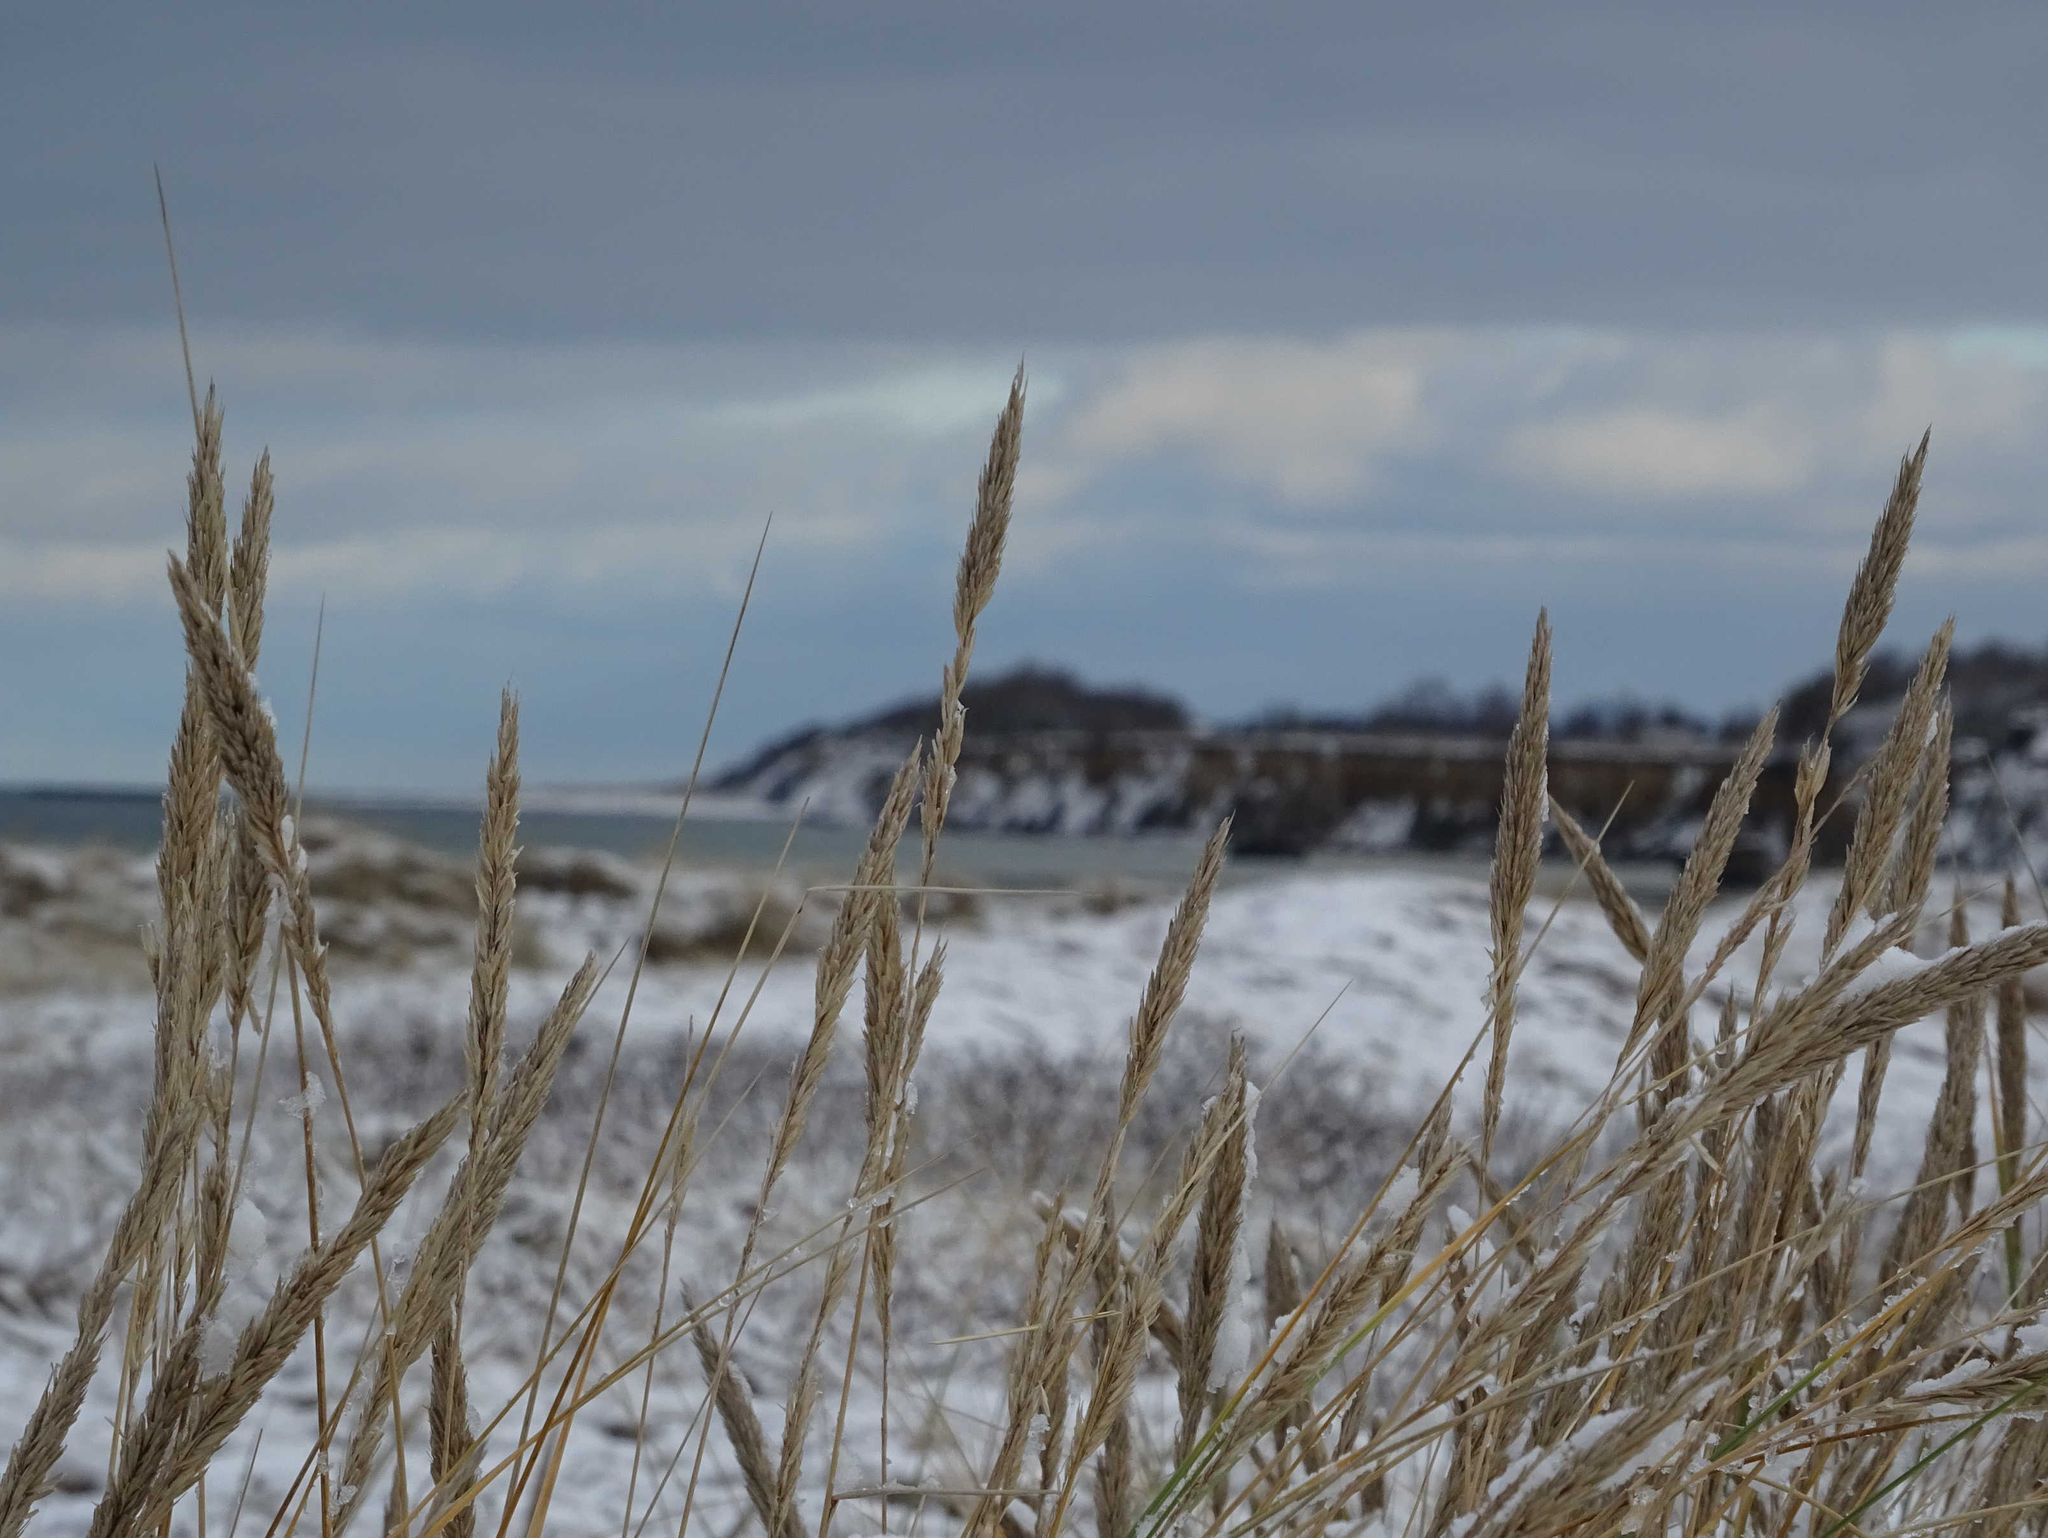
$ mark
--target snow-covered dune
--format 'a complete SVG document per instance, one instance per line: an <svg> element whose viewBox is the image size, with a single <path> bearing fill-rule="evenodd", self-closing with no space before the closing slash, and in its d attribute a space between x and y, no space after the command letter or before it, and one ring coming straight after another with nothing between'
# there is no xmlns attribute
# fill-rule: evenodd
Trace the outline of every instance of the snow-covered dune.
<svg viewBox="0 0 2048 1538"><path fill-rule="evenodd" d="M1313 869L1226 885L1217 895L1170 1061L1129 1161L1143 1169L1200 1108L1228 1031L1246 1034L1261 1095L1257 1211L1308 1236L1338 1224L1390 1170L1405 1134L1475 1042L1489 962L1484 879L1450 871L1323 872ZM1030 1191L1060 1185L1099 1127L1130 1017L1168 922L1172 893L1007 896L938 910L921 943L946 942L945 978L921 1071L920 1142L931 1185L966 1177L957 1198L906 1215L905 1349L925 1381L947 1383L945 1414L969 1423L999 1402L1001 1353L975 1332L1016 1305L986 1295L1028 1269ZM107 960L149 909L148 862L46 852L0 862L15 983L0 1009L0 1425L19 1425L64 1342L70 1311L131 1175L150 1070L152 1006L140 976ZM763 1133L797 1042L812 1022L811 949L828 900L780 888L735 974L729 960L761 893L742 879L681 875L625 1034L573 1279L585 1286L624 1223L697 1032L712 1024L732 1051L687 1203L678 1267L692 1285L723 1279L750 1209ZM549 853L533 857L513 993L515 1043L529 1030L585 947L620 958L592 1008L478 1272L498 1327L472 1349L471 1378L481 1404L515 1394L558 1250L655 873L621 861ZM339 931L354 937L332 957L349 1087L367 1136L388 1133L460 1082L467 971L459 866L384 840L340 839L314 856ZM1591 902L1538 899L1511 1058L1509 1134L1568 1122L1607 1081L1634 1007L1634 969ZM256 1109L251 1184L237 1228L236 1307L259 1297L304 1235L289 1007L283 1006ZM779 1244L843 1219L859 1121L858 990L831 1080L772 1226ZM561 1531L614 1531L639 1411L635 1378L578 1423L576 1459L592 1477L557 1503ZM1901 1032L1883 1107L1876 1184L1905 1182L1942 1072L1942 1022L1928 1020ZM252 1488L259 1507L290 1483L311 1430L312 1369L295 1361L265 1411ZM802 1288L767 1299L749 1325L740 1360L759 1383L782 1384L805 1323ZM76 1528L105 1474L89 1437L65 1461L42 1531ZM897 1472L943 1480L954 1474L950 1434L937 1416L905 1419ZM658 1458L679 1444L695 1407L687 1373L670 1374L649 1404L649 1438ZM636 1269L620 1295L618 1343L650 1327L654 1283ZM343 1200L352 1180L332 1111L320 1111L324 1180ZM744 1497L714 1451L705 1507L738 1516ZM1802 910L1781 978L1808 971L1820 913ZM1734 909L1710 913L1701 958ZM402 1267L408 1220L402 1213L389 1256ZM792 940L772 967L766 953L786 929ZM854 1423L874 1413L860 1387Z"/></svg>

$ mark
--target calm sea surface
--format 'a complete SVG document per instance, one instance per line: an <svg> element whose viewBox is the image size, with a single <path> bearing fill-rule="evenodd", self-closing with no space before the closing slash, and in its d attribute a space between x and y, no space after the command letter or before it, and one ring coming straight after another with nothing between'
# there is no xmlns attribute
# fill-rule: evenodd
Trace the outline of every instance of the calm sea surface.
<svg viewBox="0 0 2048 1538"><path fill-rule="evenodd" d="M1082 887L1113 879L1178 885L1191 869L1200 841L1186 836L1082 837L950 831L942 848L940 879L1006 886ZM39 788L0 789L0 843L103 847L138 853L155 849L160 830L161 801L154 791ZM534 809L521 815L521 843L527 846L595 849L631 858L660 858L673 829L673 811ZM479 808L452 803L308 794L307 814L349 822L451 854L468 855L476 846ZM761 871L772 869L790 833L787 821L692 815L682 831L678 857L688 866ZM787 868L808 879L841 879L856 861L866 833L851 828L804 826L791 844ZM1397 869L1482 875L1486 862L1476 856L1318 856L1308 865L1318 869ZM1226 867L1233 879L1303 870L1304 862L1237 857ZM1645 900L1660 897L1672 874L1660 867L1622 871L1627 883ZM1562 867L1546 870L1545 887L1560 888L1570 872ZM905 852L915 845L914 824Z"/></svg>
<svg viewBox="0 0 2048 1538"><path fill-rule="evenodd" d="M1117 838L1005 835L959 831L947 834L941 864L950 871L1004 884L1062 885L1117 876L1144 881L1185 877L1198 848L1198 841L1178 836ZM153 791L0 788L0 843L70 846L94 845L138 853L154 850L161 830L161 800ZM661 857L673 830L674 812L535 810L521 815L521 843L527 846L595 849L636 859ZM306 813L356 824L444 852L465 855L476 849L479 808L460 804L309 795ZM788 823L764 819L692 816L682 831L678 857L692 865L763 871L773 867L790 835ZM857 859L866 832L842 827L804 826L791 844L788 865L799 874L844 874Z"/></svg>

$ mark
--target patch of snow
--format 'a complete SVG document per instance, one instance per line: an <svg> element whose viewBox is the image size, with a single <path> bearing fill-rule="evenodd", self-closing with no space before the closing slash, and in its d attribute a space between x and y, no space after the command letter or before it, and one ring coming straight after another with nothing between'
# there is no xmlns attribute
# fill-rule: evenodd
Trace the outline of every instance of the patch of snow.
<svg viewBox="0 0 2048 1538"><path fill-rule="evenodd" d="M326 1102L326 1093L324 1082L318 1078L309 1078L301 1092L279 1099L279 1108L289 1116L311 1118Z"/></svg>

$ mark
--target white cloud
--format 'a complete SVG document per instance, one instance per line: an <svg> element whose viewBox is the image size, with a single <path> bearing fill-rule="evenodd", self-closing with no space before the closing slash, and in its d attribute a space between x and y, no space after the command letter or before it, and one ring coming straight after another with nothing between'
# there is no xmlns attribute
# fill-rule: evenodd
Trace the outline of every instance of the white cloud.
<svg viewBox="0 0 2048 1538"><path fill-rule="evenodd" d="M1588 577L1611 589L1642 582L1756 582L1799 576L1820 582L1829 602L1839 601L1833 583L1845 584L1867 548L1868 518L1860 529L1780 539L1717 533L1711 526L1675 537L1666 532L1496 531L1450 535L1410 531L1244 528L1225 535L1220 542L1243 561L1249 585L1275 590L1354 592L1367 588L1407 588L1420 581L1453 586L1509 582L1543 602L1546 592ZM2048 576L2048 538L2021 537L1980 546L1916 541L1909 567L1916 578L1969 581L2009 578L2028 569Z"/></svg>
<svg viewBox="0 0 2048 1538"><path fill-rule="evenodd" d="M749 431L784 431L830 423L869 423L903 434L924 437L946 437L975 428L990 429L1003 402L999 394L992 395L988 371L940 365L891 372L842 387L725 402L704 408L705 421ZM1031 385L1032 402L1043 410L1059 398L1055 382L1036 378Z"/></svg>
<svg viewBox="0 0 2048 1538"><path fill-rule="evenodd" d="M1874 451L1903 452L1930 424L1943 450L2006 447L2040 441L2048 427L2048 358L2019 347L1997 348L1968 337L1910 335L1887 338L1876 351L1875 366L1860 423L1865 444Z"/></svg>
<svg viewBox="0 0 2048 1538"><path fill-rule="evenodd" d="M735 591L754 554L761 527L733 520L717 524L646 523L601 525L567 539L543 530L463 526L393 529L328 539L280 538L270 578L272 594L376 601L434 595L487 598L524 591L617 598ZM165 572L170 543L0 539L0 599L49 603L130 604L169 596ZM804 541L815 549L856 550L871 538L873 525L858 516L844 515L812 520Z"/></svg>
<svg viewBox="0 0 2048 1538"><path fill-rule="evenodd" d="M1015 360L875 347L440 344L318 332L247 332L206 337L202 365L217 372L227 413L227 471L235 498L259 443L271 447L278 480L277 584L380 597L426 590L487 594L523 589L640 591L657 581L675 595L718 589L773 515L773 557L855 551L869 564L906 559L965 523L978 464ZM189 435L174 335L43 326L0 331L0 593L19 599L121 602L161 586L163 548L180 542ZM1033 399L1056 402L1057 377L1040 377Z"/></svg>
<svg viewBox="0 0 2048 1538"><path fill-rule="evenodd" d="M1814 444L1797 424L1760 411L1720 417L1652 407L1626 407L1561 417L1515 428L1507 434L1502 450L1503 463L1516 474L1564 487L1615 496L1682 497L1784 493L1805 485L1814 468Z"/></svg>
<svg viewBox="0 0 2048 1538"><path fill-rule="evenodd" d="M1923 535L1915 540L1910 569L1919 578L1950 582L2014 582L2038 584L2048 577L2048 535L2033 534L1999 535L1975 541L1950 541Z"/></svg>
<svg viewBox="0 0 2048 1538"><path fill-rule="evenodd" d="M1894 463L1932 425L1938 484L1965 491L1988 471L2038 459L2048 426L2048 355L2027 345L1995 345L1976 333L1899 332L1858 337L1607 336L1603 353L1583 352L1576 368L1568 363L1502 432L1494 451L1504 470L1533 484L1608 497L1687 503L1703 497L1753 512L1790 498L1776 513L1813 531L1838 525L1843 492L1887 478Z"/></svg>
<svg viewBox="0 0 2048 1538"><path fill-rule="evenodd" d="M1423 450L1432 435L1423 393L1436 344L1420 336L1374 331L1323 343L1272 339L1212 339L1146 348L1127 355L1111 384L1078 406L1054 443L1054 471L1043 484L1055 491L1068 489L1115 462L1170 452L1239 483L1269 491L1293 502L1314 504L1354 497L1368 489L1380 460L1390 452Z"/></svg>
<svg viewBox="0 0 2048 1538"><path fill-rule="evenodd" d="M133 542L31 541L0 539L0 597L8 600L102 604L128 604L161 592L168 604L166 577L167 546Z"/></svg>
<svg viewBox="0 0 2048 1538"><path fill-rule="evenodd" d="M1960 579L1985 569L1963 553L2015 533L2015 494L2048 467L2048 351L1968 334L1775 337L1477 328L1360 332L1321 342L1275 337L1206 338L1117 349L1037 348L1014 549L1017 572L1046 581L1081 557L1144 583L1158 580L1147 552L1216 553L1249 581L1340 583L1405 562L1504 566L1578 542L1653 563L1678 535L1729 558L1863 536L1897 455L1933 420L1942 569ZM554 592L586 604L602 593L720 591L773 513L772 558L821 558L848 584L953 550L1012 359L957 350L779 344L450 344L280 331L206 339L228 405L230 477L238 482L257 442L276 449L279 588L364 596ZM9 599L116 603L160 591L162 549L180 540L186 429L174 334L0 329L0 588ZM1663 517L1656 551L1615 541Z"/></svg>

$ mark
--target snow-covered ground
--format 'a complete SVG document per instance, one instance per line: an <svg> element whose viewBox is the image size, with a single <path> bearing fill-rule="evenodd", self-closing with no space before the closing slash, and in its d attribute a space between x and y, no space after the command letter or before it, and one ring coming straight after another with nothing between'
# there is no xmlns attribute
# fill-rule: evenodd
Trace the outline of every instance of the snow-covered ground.
<svg viewBox="0 0 2048 1538"><path fill-rule="evenodd" d="M922 1190L967 1181L906 1217L894 1477L959 1482L999 1403L1003 1340L975 1339L1014 1317L1032 1190L1053 1190L1077 1175L1107 1112L1125 1029L1166 925L1170 892L977 898L935 906L926 942L946 940L945 978L921 1076ZM1141 1170L1200 1110L1231 1031L1247 1035L1263 1097L1256 1234L1278 1216L1310 1251L1372 1192L1429 1098L1458 1068L1479 1029L1488 964L1486 891L1481 879L1413 871L1293 873L1226 886L1217 896L1181 1024L1129 1167ZM151 898L148 861L15 850L0 863L0 1436L19 1426L65 1340L71 1307L131 1174L150 1068L150 1002L127 950ZM671 884L651 961L636 994L568 1285L575 1301L603 1274L697 1034L710 1025L732 1048L682 1221L674 1275L704 1293L726 1280L752 1203L761 1150L795 1044L811 1021L811 956L831 898L780 885L737 972L728 963L761 889L742 878L679 873ZM597 997L481 1267L469 1351L476 1402L488 1411L511 1396L531 1356L655 874L607 857L532 852L513 995L516 1046L585 949L620 958ZM349 1094L369 1136L393 1131L460 1084L467 934L461 866L380 839L334 836L313 857L331 935ZM1594 906L1578 897L1538 904L1512 1057L1510 1139L1568 1121L1607 1080L1634 1004L1634 969ZM249 1307L305 1233L290 1015L282 1004L265 1084L244 1091L257 1109L238 1306ZM779 1243L843 1217L860 1116L856 992L833 1078L769 1229ZM635 1374L580 1422L554 1531L616 1532L633 1461L641 1379ZM1877 1143L1907 1177L1942 1069L1942 1025L1929 1020L1900 1034ZM810 1293L803 1275L761 1304L738 1348L772 1434ZM314 1414L312 1367L297 1360L271 1397L250 1503L263 1517L296 1472ZM644 1504L696 1407L703 1383L685 1343L656 1374L637 1498ZM105 1476L106 1383L90 1406L41 1530L74 1529ZM657 1290L652 1254L626 1273L611 1361L646 1339ZM704 1526L726 1531L741 1509L715 1433ZM329 1204L345 1203L352 1181L332 1110L319 1113ZM1819 910L1801 913L1787 975L1809 965ZM868 1440L853 1441L840 1487L877 1477ZM859 1380L850 1425L871 1425L876 1388ZM1724 902L1704 930L1709 947L1734 909ZM368 1297L358 1288L345 1317L367 1322ZM791 943L772 967L766 954L786 927ZM681 1504L674 1486L660 1508L672 1526Z"/></svg>

